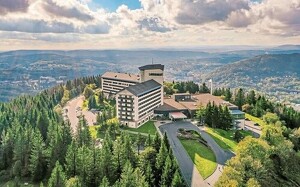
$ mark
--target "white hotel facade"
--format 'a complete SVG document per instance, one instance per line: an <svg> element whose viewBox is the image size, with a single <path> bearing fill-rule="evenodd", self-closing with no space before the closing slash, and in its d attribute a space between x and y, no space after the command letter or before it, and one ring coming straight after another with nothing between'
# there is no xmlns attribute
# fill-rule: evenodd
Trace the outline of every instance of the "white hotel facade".
<svg viewBox="0 0 300 187"><path fill-rule="evenodd" d="M105 94L109 96L115 96L116 98L117 116L121 124L134 128L136 128L143 124L153 117L154 113L154 109L162 105L163 105L163 80L164 66L160 64L152 64L139 67L140 75L129 74L125 73L120 73L108 72L102 75L101 79L102 89Z"/></svg>
<svg viewBox="0 0 300 187"><path fill-rule="evenodd" d="M148 81L126 88L118 93L116 96L117 116L121 124L134 128L136 128L143 124L152 118L154 114L154 109L162 105L163 105L163 86L154 80L148 80Z"/></svg>
<svg viewBox="0 0 300 187"><path fill-rule="evenodd" d="M105 72L101 77L101 85L103 93L107 96L114 95L118 92L129 86L134 85L138 83L140 83L140 78L138 75L125 73Z"/></svg>

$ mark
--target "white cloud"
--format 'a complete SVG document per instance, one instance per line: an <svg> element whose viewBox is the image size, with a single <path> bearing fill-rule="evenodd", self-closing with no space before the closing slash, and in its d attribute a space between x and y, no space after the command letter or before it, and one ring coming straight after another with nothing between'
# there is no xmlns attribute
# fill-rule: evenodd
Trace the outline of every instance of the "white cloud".
<svg viewBox="0 0 300 187"><path fill-rule="evenodd" d="M140 46L144 47L155 46L189 45L256 44L282 43L287 42L295 43L300 37L300 0L291 0L287 1L277 0L260 0L256 1L250 0L140 0L142 8L133 10L124 5L120 6L114 13L103 9L90 9L88 3L93 3L89 0L3 0L0 3L0 28L2 44L8 40L12 41L13 35L7 35L8 31L14 33L16 45L27 38L43 46L47 42L52 43L75 42L72 46L85 45L89 47L103 47L110 44L114 47L127 46Z"/></svg>
<svg viewBox="0 0 300 187"><path fill-rule="evenodd" d="M44 0L42 4L43 9L49 13L53 16L59 17L63 17L77 19L81 21L91 21L94 19L92 15L90 15L88 8L88 7L82 4L78 3L74 1L66 1ZM60 3L63 2L65 3ZM73 2L75 3L70 3Z"/></svg>
<svg viewBox="0 0 300 187"><path fill-rule="evenodd" d="M181 10L176 17L176 21L181 24L187 24L196 25L217 21L222 21L226 20L230 13L240 10L245 9L249 9L249 6L248 1L244 0L190 0L182 0L181 3Z"/></svg>
<svg viewBox="0 0 300 187"><path fill-rule="evenodd" d="M1 14L3 15L12 12L26 12L28 8L30 3L29 0L1 0L0 3L0 16Z"/></svg>

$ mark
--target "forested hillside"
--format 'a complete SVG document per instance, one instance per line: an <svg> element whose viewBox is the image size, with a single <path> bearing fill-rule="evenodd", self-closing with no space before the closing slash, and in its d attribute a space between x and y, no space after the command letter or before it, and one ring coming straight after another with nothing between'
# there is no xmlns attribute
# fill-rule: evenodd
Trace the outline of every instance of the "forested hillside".
<svg viewBox="0 0 300 187"><path fill-rule="evenodd" d="M109 126L102 141L97 140L92 138L85 119L81 116L76 133L72 133L69 123L62 120L61 114L62 106L66 101L83 93L86 86L90 84L94 84L99 87L99 77L86 77L67 82L66 86L62 85L46 90L35 96L25 96L19 97L7 103L0 103L0 185L7 183L13 186L17 186L23 183L28 182L32 184L44 186L85 186L90 187L97 186L130 186L134 187L157 186L184 186L176 160L173 155L166 138L161 140L157 133L155 137L134 138L128 134L120 131L119 125L107 123L106 125L114 125L114 128ZM145 151L138 151L142 145Z"/></svg>
<svg viewBox="0 0 300 187"><path fill-rule="evenodd" d="M300 103L300 53L295 53L293 54L283 54L263 55L229 64L223 66L208 74L207 73L207 78L212 78L215 84L226 87L235 88L240 87L254 89L258 90L282 101L287 100L296 103Z"/></svg>

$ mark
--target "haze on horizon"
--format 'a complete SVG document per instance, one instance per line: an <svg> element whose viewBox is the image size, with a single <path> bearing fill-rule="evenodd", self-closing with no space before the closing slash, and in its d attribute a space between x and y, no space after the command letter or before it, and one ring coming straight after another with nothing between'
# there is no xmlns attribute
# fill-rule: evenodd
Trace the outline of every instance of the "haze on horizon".
<svg viewBox="0 0 300 187"><path fill-rule="evenodd" d="M300 43L300 0L292 0L286 1L276 0L150 0L24 0L0 0L0 50L33 49L121 49L144 48L179 47L240 45L259 46L270 46Z"/></svg>

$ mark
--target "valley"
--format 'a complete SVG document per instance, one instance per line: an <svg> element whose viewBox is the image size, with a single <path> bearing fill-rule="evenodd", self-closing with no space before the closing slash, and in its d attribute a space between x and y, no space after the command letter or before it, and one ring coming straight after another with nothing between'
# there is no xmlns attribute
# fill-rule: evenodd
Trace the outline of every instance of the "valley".
<svg viewBox="0 0 300 187"><path fill-rule="evenodd" d="M0 71L2 72L0 76L0 101L7 101L20 95L29 94L36 94L42 90L78 77L98 75L108 71L137 73L137 67L151 62L164 64L167 70L165 73L165 81L185 81L206 82L208 85L208 80L212 78L214 87L226 87L235 88L240 87L248 89L253 89L266 94L274 101L278 101L293 105L295 108L300 102L300 75L299 48L275 48L266 50L251 50L214 52L161 50L129 51L117 50L105 50L101 51L93 50L60 51L13 51L0 53Z"/></svg>

